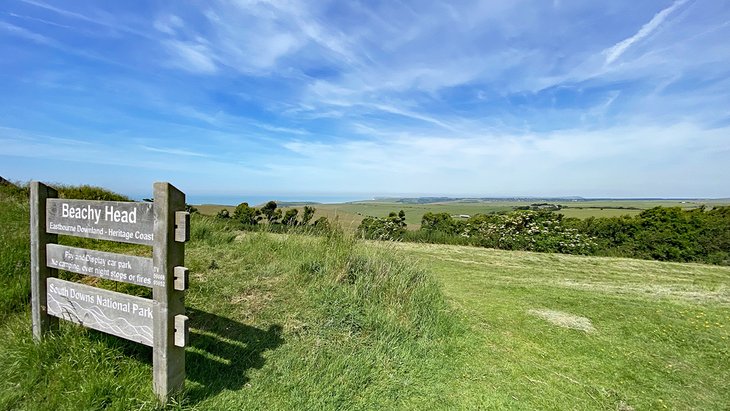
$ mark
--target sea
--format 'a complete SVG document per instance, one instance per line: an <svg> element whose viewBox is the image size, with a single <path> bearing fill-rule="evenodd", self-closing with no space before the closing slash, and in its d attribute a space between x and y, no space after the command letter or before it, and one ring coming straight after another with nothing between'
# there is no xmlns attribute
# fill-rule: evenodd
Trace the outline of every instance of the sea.
<svg viewBox="0 0 730 411"><path fill-rule="evenodd" d="M278 202L305 202L326 204L351 202L356 201L371 200L374 198L363 195L356 196L354 195L346 196L348 195L244 195L198 195L194 194L186 194L186 202L189 204L199 205L204 204L229 205L234 206L239 204L245 202L252 206L258 206L272 200Z"/></svg>

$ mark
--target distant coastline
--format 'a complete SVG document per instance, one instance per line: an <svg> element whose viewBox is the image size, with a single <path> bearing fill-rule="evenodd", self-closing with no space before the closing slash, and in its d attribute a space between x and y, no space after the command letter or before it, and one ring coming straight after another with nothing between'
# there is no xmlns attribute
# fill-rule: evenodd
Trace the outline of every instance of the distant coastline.
<svg viewBox="0 0 730 411"><path fill-rule="evenodd" d="M241 203L246 202L253 206L258 206L272 200L283 206L297 206L317 204L332 204L372 200L372 198L368 199L363 196L353 196L323 195L319 196L315 195L220 195L196 195L192 194L187 197L188 204L210 204L235 206Z"/></svg>
<svg viewBox="0 0 730 411"><path fill-rule="evenodd" d="M730 202L730 198L703 198L681 197L638 197L634 198L620 197L603 197L589 198L577 196L565 196L559 197L543 196L466 197L430 196L414 197L380 196L369 197L365 195L359 196L347 195L215 195L188 195L187 203L199 205L203 204L234 206L246 201L250 206L258 206L272 200L285 207L289 206L294 207L306 205L355 203L364 202L378 202L408 204L461 203L518 202L532 203L537 202L570 203L613 201L649 201L704 202L708 201L721 202Z"/></svg>

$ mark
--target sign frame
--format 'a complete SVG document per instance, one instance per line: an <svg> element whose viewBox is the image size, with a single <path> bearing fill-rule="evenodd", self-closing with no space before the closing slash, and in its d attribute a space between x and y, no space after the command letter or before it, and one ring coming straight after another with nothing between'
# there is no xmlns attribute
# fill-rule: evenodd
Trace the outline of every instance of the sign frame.
<svg viewBox="0 0 730 411"><path fill-rule="evenodd" d="M153 203L59 199L57 190L38 181L31 181L30 186L31 285L31 302L33 337L38 343L49 333L58 328L60 318L151 346L153 353L153 390L160 402L166 402L171 395L183 389L185 377L185 348L188 342L188 328L184 300L189 274L184 264L184 246L190 235L190 215L185 210L185 194L166 181L153 184L154 199ZM152 258L147 258L58 245L58 234L152 246ZM150 287L153 295L152 300L58 279L58 269L77 273ZM129 338L132 333L122 332L108 325L119 319L134 327L136 321L143 326L151 325L150 338ZM142 312L141 320L129 315L134 303ZM59 260L66 252L70 261ZM98 321L99 313L103 314L103 321ZM144 279L152 279L150 284ZM108 269L113 265L116 270Z"/></svg>

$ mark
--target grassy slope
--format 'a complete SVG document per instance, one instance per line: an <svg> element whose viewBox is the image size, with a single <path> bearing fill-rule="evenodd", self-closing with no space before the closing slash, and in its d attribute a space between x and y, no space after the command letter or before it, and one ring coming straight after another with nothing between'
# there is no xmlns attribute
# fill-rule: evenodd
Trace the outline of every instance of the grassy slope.
<svg viewBox="0 0 730 411"><path fill-rule="evenodd" d="M16 200L13 196L0 186L0 236L0 321L6 318L11 312L23 309L30 303L27 294L30 284L30 266L29 257L30 253L29 234L29 206Z"/></svg>
<svg viewBox="0 0 730 411"><path fill-rule="evenodd" d="M357 242L336 235L329 238L229 232L216 223L197 218L193 220L194 240L187 247L187 264L193 272L187 302L192 320L191 345L187 350L188 391L168 408L201 409L467 409L488 408L543 409L615 409L624 406L646 409L721 409L730 403L730 395L723 386L730 377L728 343L730 324L730 269L721 267L502 251L450 246ZM64 323L57 335L40 345L32 344L26 294L27 206L2 200L0 223L16 228L2 232L0 287L0 409L156 409L151 392L150 349ZM595 333L561 328L529 314L528 310L546 308L584 316L593 321ZM120 251L144 254L144 249L121 245ZM435 275L447 296L446 302L431 276ZM107 250L118 246L103 242Z"/></svg>
<svg viewBox="0 0 730 411"><path fill-rule="evenodd" d="M193 241L187 246L186 261L192 272L192 285L187 296L191 325L191 344L187 351L188 389L166 407L189 409L382 409L454 406L453 401L440 395L458 364L445 357L463 334L436 285L425 272L376 247L342 237L280 236L265 234L244 234L227 231L219 224L196 218L193 223ZM39 345L31 341L27 291L27 207L23 202L3 200L0 209L2 221L16 222L10 236L3 237L2 250L16 250L2 255L2 264L13 269L0 273L3 306L0 324L0 409L54 410L59 409L158 409L151 391L151 349L63 322L60 331ZM77 245L141 254L149 250L112 243L73 242ZM4 293L17 282L20 292ZM99 283L106 288L118 288L114 283ZM125 291L144 294L145 290L131 289Z"/></svg>
<svg viewBox="0 0 730 411"><path fill-rule="evenodd" d="M730 402L730 393L723 388L730 377L730 269L711 266L503 251L450 246L399 244L398 249L421 259L421 263L438 276L450 301L459 308L476 336L469 350L470 364L463 371L463 389L467 394L480 397L477 403L528 409L616 409L626 405L639 409L724 409ZM589 318L597 330L592 333L559 327L528 313L534 309L551 309Z"/></svg>
<svg viewBox="0 0 730 411"><path fill-rule="evenodd" d="M203 373L204 386L191 384L194 402L198 394L205 399L197 405L201 408L316 409L350 409L426 407L440 402L437 387L444 384L447 376L442 370L451 368L438 352L448 348L446 342L460 333L451 320L439 291L422 271L411 267L378 249L337 237L325 238L241 233L227 248L214 241L191 250L188 256L195 262L191 268L200 292L191 294L189 305L200 308L191 317L225 317L224 324L236 319L241 335L226 335L225 328L199 324L194 330L194 337L209 336L209 340L192 348L193 353L235 361L237 356L260 358L248 366L244 364L231 368L226 366ZM249 352L249 333L269 335L268 343ZM244 371L237 384L230 384L229 378ZM216 392L219 384L234 389Z"/></svg>

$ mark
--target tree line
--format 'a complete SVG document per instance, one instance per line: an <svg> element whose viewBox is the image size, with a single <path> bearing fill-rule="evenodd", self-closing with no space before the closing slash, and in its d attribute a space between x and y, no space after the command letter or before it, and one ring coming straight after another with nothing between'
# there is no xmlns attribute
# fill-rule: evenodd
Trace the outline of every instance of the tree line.
<svg viewBox="0 0 730 411"><path fill-rule="evenodd" d="M290 208L284 211L275 201L270 201L259 208L252 207L246 202L239 204L234 210L232 214L226 209L219 211L216 217L220 219L229 219L249 227L256 226L262 223L266 223L272 226L285 226L290 227L307 226L309 225L321 228L330 225L327 217L323 216L312 222L317 208L309 206L304 206L301 215L298 208Z"/></svg>
<svg viewBox="0 0 730 411"><path fill-rule="evenodd" d="M730 265L730 206L708 208L702 207L686 211L679 207L657 207L643 211L636 216L575 218L568 218L549 210L517 210L510 212L475 215L467 219L457 219L446 213L427 213L423 215L420 228L416 230L407 230L404 212L392 213L386 218L366 217L356 231L360 237L369 239L469 245L500 249L653 259L662 261L695 262Z"/></svg>

